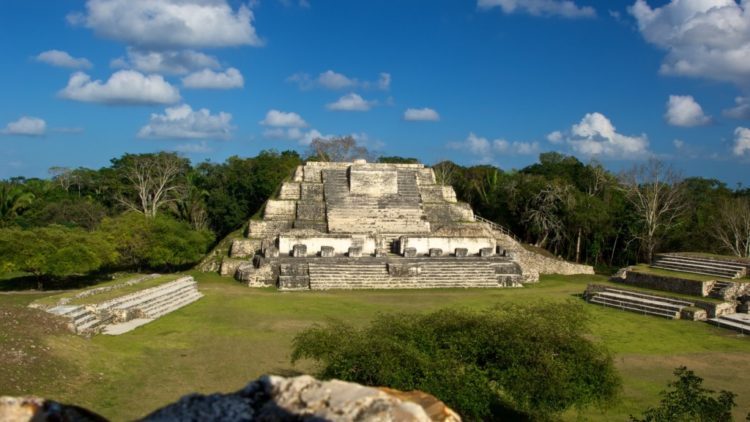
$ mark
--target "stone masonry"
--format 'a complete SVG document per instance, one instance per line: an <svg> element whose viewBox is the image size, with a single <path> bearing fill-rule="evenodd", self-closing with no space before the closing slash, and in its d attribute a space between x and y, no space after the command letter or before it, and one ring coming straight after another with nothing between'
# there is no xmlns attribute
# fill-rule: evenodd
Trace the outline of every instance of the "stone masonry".
<svg viewBox="0 0 750 422"><path fill-rule="evenodd" d="M524 253L507 253L506 239L490 225L476 218L470 206L458 201L452 187L437 184L433 170L421 164L376 164L358 160L351 163L309 162L297 168L291 180L283 183L277 196L267 201L262 220L250 220L246 239L236 241L222 267L222 274L231 275L252 286L272 285L286 290L378 288L493 287L520 287L522 282L537 282L539 273L552 272L544 265L529 266L528 274L518 258ZM590 267L580 266L565 270L591 272Z"/></svg>

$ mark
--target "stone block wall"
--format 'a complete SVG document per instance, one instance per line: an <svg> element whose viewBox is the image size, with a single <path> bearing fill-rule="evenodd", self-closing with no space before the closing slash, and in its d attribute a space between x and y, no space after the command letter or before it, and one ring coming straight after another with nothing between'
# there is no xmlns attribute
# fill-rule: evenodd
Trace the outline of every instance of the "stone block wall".
<svg viewBox="0 0 750 422"><path fill-rule="evenodd" d="M288 200L268 200L265 207L264 214L264 219L273 220L292 220L295 218L296 210L296 201Z"/></svg>
<svg viewBox="0 0 750 422"><path fill-rule="evenodd" d="M335 255L346 255L351 247L362 247L362 255L371 255L375 253L376 245L376 241L374 237L365 235L359 236L353 236L322 234L318 236L314 235L296 235L292 233L288 233L279 235L279 249L281 255L289 255L295 244L303 244L307 246L307 252L309 256L316 256L324 246L332 247Z"/></svg>
<svg viewBox="0 0 750 422"><path fill-rule="evenodd" d="M398 184L397 171L393 170L372 170L358 169L357 166L353 166L350 171L349 175L350 179L350 192L353 194L358 194L370 196L380 196L398 193Z"/></svg>
<svg viewBox="0 0 750 422"><path fill-rule="evenodd" d="M641 273L628 270L621 279L617 279L617 281L627 285L688 295L702 297L707 296L708 292L713 284L713 282L705 282L651 274Z"/></svg>
<svg viewBox="0 0 750 422"><path fill-rule="evenodd" d="M457 249L467 249L468 255L478 255L483 248L492 248L493 251L496 246L495 240L487 237L444 237L422 236L402 236L400 239L400 253L403 254L406 248L414 248L417 255L428 255L431 249L440 249L448 253L452 253Z"/></svg>

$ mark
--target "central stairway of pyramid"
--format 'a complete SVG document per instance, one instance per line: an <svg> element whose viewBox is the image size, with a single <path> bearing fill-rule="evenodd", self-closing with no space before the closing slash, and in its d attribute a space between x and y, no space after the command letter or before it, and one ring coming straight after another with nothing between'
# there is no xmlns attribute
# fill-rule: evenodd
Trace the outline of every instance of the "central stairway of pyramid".
<svg viewBox="0 0 750 422"><path fill-rule="evenodd" d="M539 272L532 268L525 275L517 256L529 256L500 227L475 216L469 205L458 201L452 187L436 183L434 171L421 164L398 164L368 163L362 160L351 162L309 162L297 168L294 174L265 205L262 219L249 221L246 238L233 241L229 258L223 260L221 270L222 275L232 275L251 286L274 286L285 290L478 287L521 287L522 283L537 281Z"/></svg>

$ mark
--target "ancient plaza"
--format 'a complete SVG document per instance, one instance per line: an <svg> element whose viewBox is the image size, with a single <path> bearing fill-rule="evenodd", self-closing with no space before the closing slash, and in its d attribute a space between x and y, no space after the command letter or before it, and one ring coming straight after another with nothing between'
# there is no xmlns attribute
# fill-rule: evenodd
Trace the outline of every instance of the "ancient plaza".
<svg viewBox="0 0 750 422"><path fill-rule="evenodd" d="M453 187L437 183L434 171L421 164L382 164L356 160L352 162L309 162L297 168L291 180L283 183L277 195L266 203L261 220L252 219L249 223L246 238L235 240L221 267L222 275L233 276L251 286L275 286L283 290L357 289L388 288L517 287L538 281L540 273L574 274L594 272L590 266L579 265L543 256L527 250L505 229L476 215L468 204L458 201Z"/></svg>

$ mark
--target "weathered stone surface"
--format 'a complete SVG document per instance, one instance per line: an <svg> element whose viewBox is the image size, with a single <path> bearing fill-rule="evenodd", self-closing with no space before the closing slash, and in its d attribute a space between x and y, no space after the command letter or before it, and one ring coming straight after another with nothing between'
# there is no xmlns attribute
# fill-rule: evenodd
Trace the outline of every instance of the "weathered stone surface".
<svg viewBox="0 0 750 422"><path fill-rule="evenodd" d="M267 258L274 258L279 256L279 249L274 246L268 246L264 251L264 257Z"/></svg>
<svg viewBox="0 0 750 422"><path fill-rule="evenodd" d="M385 257L388 255L389 251L389 249L384 247L380 247L375 249L375 257Z"/></svg>
<svg viewBox="0 0 750 422"><path fill-rule="evenodd" d="M362 256L362 248L353 246L348 249L348 251L347 255L352 258L358 258Z"/></svg>
<svg viewBox="0 0 750 422"><path fill-rule="evenodd" d="M294 220L296 209L296 201L290 200L268 200L265 206L264 213L264 219L273 220Z"/></svg>
<svg viewBox="0 0 750 422"><path fill-rule="evenodd" d="M257 251L261 250L261 239L255 239L247 238L245 239L235 239L232 243L230 249L230 257L235 258L242 258L251 257L255 255Z"/></svg>
<svg viewBox="0 0 750 422"><path fill-rule="evenodd" d="M483 257L487 257L495 255L494 254L494 248L481 248L479 252L479 255Z"/></svg>
<svg viewBox="0 0 750 422"><path fill-rule="evenodd" d="M300 182L286 182L282 184L282 186L279 195L279 199L286 200L296 200L300 199Z"/></svg>
<svg viewBox="0 0 750 422"><path fill-rule="evenodd" d="M466 257L468 254L468 249L466 248L455 248L455 253L454 253L456 257Z"/></svg>
<svg viewBox="0 0 750 422"><path fill-rule="evenodd" d="M329 246L322 246L320 252L321 257L331 257L335 256L335 251L333 247Z"/></svg>
<svg viewBox="0 0 750 422"><path fill-rule="evenodd" d="M292 256L295 257L306 257L307 255L307 246L304 244L295 244L292 249Z"/></svg>
<svg viewBox="0 0 750 422"><path fill-rule="evenodd" d="M415 277L419 276L422 272L422 266L418 264L409 263L401 264L388 263L388 273L393 277Z"/></svg>
<svg viewBox="0 0 750 422"><path fill-rule="evenodd" d="M351 193L372 196L380 196L388 194L398 194L398 173L394 170L364 170L359 168L359 166L352 166L350 173L350 189Z"/></svg>
<svg viewBox="0 0 750 422"><path fill-rule="evenodd" d="M83 408L77 406L64 404L34 396L20 397L0 396L0 421L7 422L101 422L106 422L107 420L95 413Z"/></svg>
<svg viewBox="0 0 750 422"><path fill-rule="evenodd" d="M232 276L242 264L249 262L245 259L223 258L220 270L220 275L225 276Z"/></svg>
<svg viewBox="0 0 750 422"><path fill-rule="evenodd" d="M412 247L408 247L403 249L403 256L408 258L415 257L416 257L417 253L417 249Z"/></svg>
<svg viewBox="0 0 750 422"><path fill-rule="evenodd" d="M439 248L430 248L429 251L429 256L432 257L438 257L442 256L443 252L443 250Z"/></svg>

